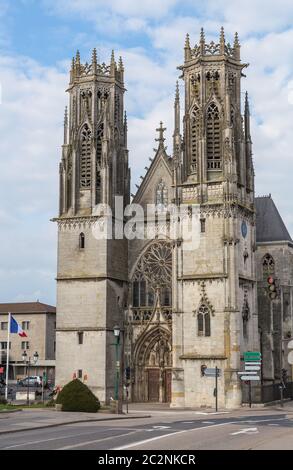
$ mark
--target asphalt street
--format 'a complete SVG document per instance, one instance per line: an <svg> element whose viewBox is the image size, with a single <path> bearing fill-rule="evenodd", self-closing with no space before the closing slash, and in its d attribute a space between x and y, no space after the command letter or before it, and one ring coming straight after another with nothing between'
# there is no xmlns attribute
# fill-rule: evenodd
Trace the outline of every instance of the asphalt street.
<svg viewBox="0 0 293 470"><path fill-rule="evenodd" d="M269 410L261 411L251 411L228 413L223 414L192 412L177 412L167 411L155 413L151 418L132 419L120 421L99 422L70 424L54 428L28 430L0 436L0 450L80 450L84 449L95 450L164 450L189 450L236 449L280 449L293 450L293 414L280 411Z"/></svg>

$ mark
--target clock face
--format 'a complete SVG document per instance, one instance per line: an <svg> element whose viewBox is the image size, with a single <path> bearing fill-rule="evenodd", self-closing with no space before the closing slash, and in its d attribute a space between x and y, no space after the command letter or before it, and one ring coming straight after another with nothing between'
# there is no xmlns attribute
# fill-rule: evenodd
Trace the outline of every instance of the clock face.
<svg viewBox="0 0 293 470"><path fill-rule="evenodd" d="M248 230L247 225L245 221L243 221L241 227L241 231L243 238L246 238Z"/></svg>

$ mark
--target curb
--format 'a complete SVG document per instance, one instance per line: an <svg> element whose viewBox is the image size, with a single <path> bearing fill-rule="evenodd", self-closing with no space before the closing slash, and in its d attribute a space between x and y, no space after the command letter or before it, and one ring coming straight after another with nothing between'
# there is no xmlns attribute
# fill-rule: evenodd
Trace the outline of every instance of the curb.
<svg viewBox="0 0 293 470"><path fill-rule="evenodd" d="M51 428L81 423L102 422L117 420L137 419L146 418L150 418L153 416L149 415L145 415L143 416L133 416L104 418L90 419L76 420L68 422L64 422L53 424L46 425L27 428L15 429L4 431L0 431L0 435L10 434L20 432L37 430L42 429Z"/></svg>

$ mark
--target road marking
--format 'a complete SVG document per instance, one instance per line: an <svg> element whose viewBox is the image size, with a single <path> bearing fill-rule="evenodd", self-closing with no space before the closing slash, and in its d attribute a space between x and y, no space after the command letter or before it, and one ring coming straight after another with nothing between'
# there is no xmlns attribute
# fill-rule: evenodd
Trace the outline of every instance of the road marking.
<svg viewBox="0 0 293 470"><path fill-rule="evenodd" d="M278 424L274 423L270 423L267 425L272 426L281 426Z"/></svg>
<svg viewBox="0 0 293 470"><path fill-rule="evenodd" d="M202 424L215 424L215 422L213 421L202 421Z"/></svg>
<svg viewBox="0 0 293 470"><path fill-rule="evenodd" d="M71 435L61 436L53 438L49 438L41 440L35 441L22 442L21 444L17 444L10 446L2 448L4 449L9 449L24 446L42 443L45 442L51 441L71 438L78 437L90 434L92 433L88 432L87 433L83 433Z"/></svg>
<svg viewBox="0 0 293 470"><path fill-rule="evenodd" d="M182 422L182 424L192 424L195 422L193 421L184 421L186 422Z"/></svg>
<svg viewBox="0 0 293 470"><path fill-rule="evenodd" d="M227 411L223 411L221 412L195 412L195 414L200 415L213 415L223 414L227 414L231 413Z"/></svg>
<svg viewBox="0 0 293 470"><path fill-rule="evenodd" d="M105 438L99 439L94 440L80 443L72 445L65 446L57 449L55 450L67 450L88 445L101 442L108 440L125 436L128 436L137 433L137 430L134 431L129 433L126 433L115 436L110 436Z"/></svg>
<svg viewBox="0 0 293 470"><path fill-rule="evenodd" d="M184 430L175 432L169 432L168 434L160 435L162 436L157 436L153 438L147 439L123 446L114 448L109 450L123 450L127 449L141 445L157 440L176 435L184 433L196 431L200 431L203 429L213 428L216 427L223 426L231 424L238 424L234 422L229 422L227 423L222 423L203 427L193 428L188 430Z"/></svg>
<svg viewBox="0 0 293 470"><path fill-rule="evenodd" d="M229 434L231 435L248 434L254 434L259 433L258 429L256 428L246 428L244 429L243 429L239 431L232 433Z"/></svg>

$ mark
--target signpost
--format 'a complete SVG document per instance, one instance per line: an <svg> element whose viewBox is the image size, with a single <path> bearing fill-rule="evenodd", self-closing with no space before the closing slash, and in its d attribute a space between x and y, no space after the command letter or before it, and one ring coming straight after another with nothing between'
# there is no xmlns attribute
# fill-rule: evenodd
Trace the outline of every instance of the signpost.
<svg viewBox="0 0 293 470"><path fill-rule="evenodd" d="M258 373L261 369L261 353L256 351L248 351L244 353L245 370L237 373L242 381L248 382L249 390L249 405L251 409L252 404L251 381L259 381L260 379Z"/></svg>

